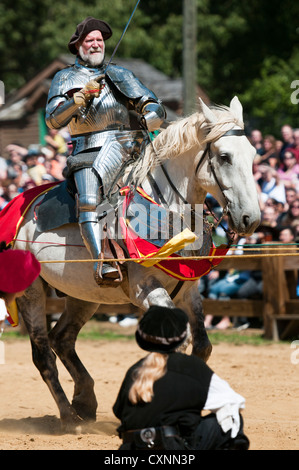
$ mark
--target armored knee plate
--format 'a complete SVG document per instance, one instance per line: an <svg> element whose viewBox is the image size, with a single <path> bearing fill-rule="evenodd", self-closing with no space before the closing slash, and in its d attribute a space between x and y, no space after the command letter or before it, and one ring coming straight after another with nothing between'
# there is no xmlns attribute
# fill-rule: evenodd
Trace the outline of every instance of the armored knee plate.
<svg viewBox="0 0 299 470"><path fill-rule="evenodd" d="M84 168L79 170L74 173L74 177L77 190L77 205L79 224L88 221L97 221L97 215L96 211L97 207L101 202L102 198L101 193L101 185L100 181L98 177L91 168Z"/></svg>

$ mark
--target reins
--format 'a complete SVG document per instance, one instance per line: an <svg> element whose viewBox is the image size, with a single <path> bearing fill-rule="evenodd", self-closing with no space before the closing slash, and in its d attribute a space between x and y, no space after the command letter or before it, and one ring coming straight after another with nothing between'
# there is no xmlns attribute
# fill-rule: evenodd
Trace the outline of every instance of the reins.
<svg viewBox="0 0 299 470"><path fill-rule="evenodd" d="M205 202L209 210L213 216L217 221L217 225L213 224L215 229L220 225L226 233L229 239L228 244L230 246L233 240L234 236L234 232L226 229L221 223L223 219L227 214L229 210L228 209L229 202L224 192L224 189L221 184L217 176L212 160L213 155L211 149L211 142L208 142L204 151L197 165L195 171L196 175L200 167L203 163L207 155L208 158L208 165L219 188L226 203L221 216L218 220L206 200ZM220 138L230 136L245 136L245 133L243 129L231 129L224 133Z"/></svg>
<svg viewBox="0 0 299 470"><path fill-rule="evenodd" d="M210 225L215 229L220 225L226 233L228 237L228 246L231 246L234 238L234 232L225 228L222 224L223 218L227 215L228 211L228 206L229 202L224 192L224 190L217 176L212 160L211 142L208 142L204 151L197 165L195 171L196 175L207 155L208 157L208 164L210 169L217 184L220 189L223 196L225 200L226 204L223 210L222 215L219 219L217 218L209 206L207 200L205 203L213 217L217 222ZM181 194L173 183L162 163L160 167L171 188L179 198L185 204L190 204ZM167 202L164 197L157 183L149 171L147 175L151 185L154 189L162 203L168 206ZM221 137L232 136L244 136L245 134L244 129L231 129L223 134ZM155 149L151 140L150 140L154 153L156 153ZM193 209L191 209L191 213L194 213Z"/></svg>

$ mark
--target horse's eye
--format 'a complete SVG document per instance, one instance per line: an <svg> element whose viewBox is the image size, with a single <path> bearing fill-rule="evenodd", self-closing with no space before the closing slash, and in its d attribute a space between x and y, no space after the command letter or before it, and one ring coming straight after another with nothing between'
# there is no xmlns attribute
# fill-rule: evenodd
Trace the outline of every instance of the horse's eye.
<svg viewBox="0 0 299 470"><path fill-rule="evenodd" d="M227 153L222 153L221 152L220 157L224 163L225 162L231 164L231 155Z"/></svg>

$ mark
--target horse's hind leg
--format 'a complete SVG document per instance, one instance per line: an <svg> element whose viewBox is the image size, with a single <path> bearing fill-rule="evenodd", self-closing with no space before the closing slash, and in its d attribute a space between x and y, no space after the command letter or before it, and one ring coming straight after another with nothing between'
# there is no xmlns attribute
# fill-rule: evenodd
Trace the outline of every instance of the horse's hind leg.
<svg viewBox="0 0 299 470"><path fill-rule="evenodd" d="M68 400L62 388L58 378L58 371L56 365L56 359L55 355L51 349L48 338L46 323L45 307L46 299L46 287L41 278L38 278L26 292L25 295L17 300L19 311L20 311L31 341L33 362L39 371L43 379L48 386L55 400L60 412L60 416L63 429L73 431L80 422L80 420Z"/></svg>
<svg viewBox="0 0 299 470"><path fill-rule="evenodd" d="M85 420L96 420L97 401L94 391L94 381L78 357L75 348L75 343L79 332L86 322L91 318L98 308L98 304L91 303L68 297L67 297L65 310L56 324L49 334L49 339L52 347L62 362L69 372L73 379L75 384L72 405L80 417Z"/></svg>

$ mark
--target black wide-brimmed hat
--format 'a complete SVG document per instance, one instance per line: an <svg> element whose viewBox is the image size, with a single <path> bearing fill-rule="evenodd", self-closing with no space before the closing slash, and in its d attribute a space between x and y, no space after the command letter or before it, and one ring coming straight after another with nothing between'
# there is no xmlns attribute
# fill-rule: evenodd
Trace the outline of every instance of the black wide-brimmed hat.
<svg viewBox="0 0 299 470"><path fill-rule="evenodd" d="M188 318L186 314L183 310L176 308L171 308L155 306L151 306L141 319L137 328L135 335L138 345L144 350L152 352L169 353L174 351L184 342L188 335Z"/></svg>
<svg viewBox="0 0 299 470"><path fill-rule="evenodd" d="M102 20L98 20L90 16L77 25L75 33L72 36L68 44L68 47L71 53L77 55L78 51L76 47L76 43L89 33L95 30L99 30L102 34L104 40L109 39L112 35L112 30L109 24Z"/></svg>

